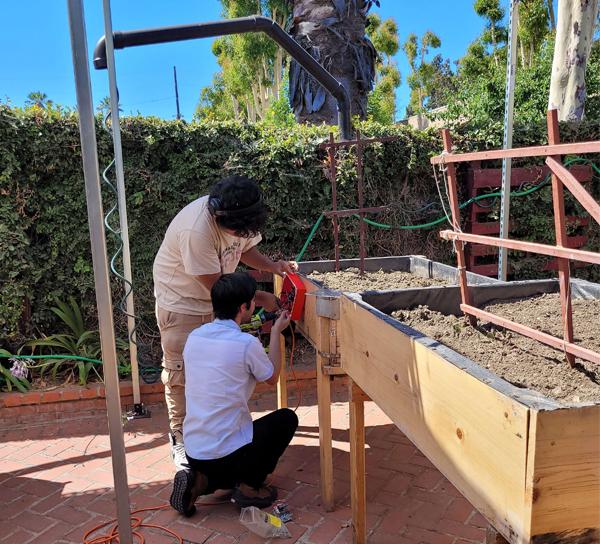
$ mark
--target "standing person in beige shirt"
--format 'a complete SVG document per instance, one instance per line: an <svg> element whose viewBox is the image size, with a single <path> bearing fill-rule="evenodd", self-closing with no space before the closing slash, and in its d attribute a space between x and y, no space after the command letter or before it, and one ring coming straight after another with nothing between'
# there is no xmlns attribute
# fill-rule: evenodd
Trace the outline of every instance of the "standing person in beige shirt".
<svg viewBox="0 0 600 544"><path fill-rule="evenodd" d="M221 275L234 272L240 261L250 267L282 275L296 271L295 263L287 261L274 261L261 254L256 247L261 240L260 231L264 226L268 212L258 185L246 176L230 176L214 184L210 194L191 202L178 213L169 226L154 262L153 271L157 318L163 354L161 379L164 385L171 435L172 456L178 470L187 466L182 432L185 415L185 389L183 349L190 331L213 320L210 292L212 286ZM277 308L276 297L271 293L256 291L256 305L271 311Z"/></svg>

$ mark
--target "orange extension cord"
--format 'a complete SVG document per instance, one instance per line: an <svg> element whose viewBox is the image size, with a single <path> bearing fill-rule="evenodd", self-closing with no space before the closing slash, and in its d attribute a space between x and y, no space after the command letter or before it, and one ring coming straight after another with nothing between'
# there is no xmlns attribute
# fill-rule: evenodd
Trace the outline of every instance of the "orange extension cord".
<svg viewBox="0 0 600 544"><path fill-rule="evenodd" d="M294 367L295 337L295 330L292 330L291 339L291 350L290 354L289 365L296 388L297 402L293 412L297 412L298 409L302 401L302 388L300 383L297 378Z"/></svg>
<svg viewBox="0 0 600 544"><path fill-rule="evenodd" d="M118 530L118 526L115 519L99 525L98 525L87 532L83 538L83 544L107 544L119 542ZM183 544L183 538L173 531L165 527L155 524L143 523L141 518L133 515L142 512L160 510L170 508L169 504L159 506L151 507L135 510L131 512L131 520L132 536L139 539L138 544L145 544L146 540L138 529L145 528L155 528L163 531L173 536L178 544ZM107 535L99 535L90 539L90 535L112 524L115 524ZM196 506L213 506L223 504L223 502L215 502L211 503L208 502L204 503L197 503Z"/></svg>
<svg viewBox="0 0 600 544"><path fill-rule="evenodd" d="M83 544L106 544L119 542L118 525L114 519L111 521L98 525L87 532L83 538ZM139 544L145 544L145 537L137 530L143 528L157 528L173 536L179 544L183 544L183 538L178 535L174 532L164 527L158 525L142 523L142 519L133 515L141 512L159 510L169 507L169 504L160 506L152 507L136 510L131 513L131 525L133 537L139 539ZM90 535L114 523L112 530L108 534L100 535L90 539Z"/></svg>
<svg viewBox="0 0 600 544"><path fill-rule="evenodd" d="M172 536L178 544L183 544L184 542L182 537L173 531L165 527L154 524L143 523L142 518L134 515L143 512L160 510L170 508L169 504L159 506L151 507L135 510L131 512L131 525L133 537L139 539L137 544L145 544L146 541L143 535L139 530L145 528L153 528L161 530ZM118 525L115 519L96 526L85 533L83 540L83 544L118 544L119 540L118 531ZM302 400L302 390L294 369L293 363L295 348L295 331L292 331L291 338L291 348L289 364L296 387L297 403L294 412L298 410ZM108 534L100 535L90 538L91 535L112 524L114 524L112 528ZM213 503L200 503L196 506L210 506L224 504L221 502Z"/></svg>

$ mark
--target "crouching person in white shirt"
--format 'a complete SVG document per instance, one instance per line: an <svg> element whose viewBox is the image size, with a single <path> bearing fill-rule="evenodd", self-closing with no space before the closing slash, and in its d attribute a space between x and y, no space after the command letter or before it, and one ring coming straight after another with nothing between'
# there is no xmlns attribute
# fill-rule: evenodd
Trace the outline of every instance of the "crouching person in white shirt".
<svg viewBox="0 0 600 544"><path fill-rule="evenodd" d="M183 425L184 443L190 469L176 472L170 503L173 508L186 516L194 515L196 499L201 495L209 494L219 489L234 489L232 498L239 506L268 507L277 497L276 489L265 484L266 477L273 471L296 431L298 419L295 413L288 409L277 410L253 422L247 403L257 382L277 383L280 371L280 353L279 334L290 324L289 312L283 311L272 327L268 356L257 338L241 331L240 325L250 320L255 308L256 281L246 273L234 273L221 276L210 290L215 321L201 326L190 333L183 352L185 375L186 414Z"/></svg>

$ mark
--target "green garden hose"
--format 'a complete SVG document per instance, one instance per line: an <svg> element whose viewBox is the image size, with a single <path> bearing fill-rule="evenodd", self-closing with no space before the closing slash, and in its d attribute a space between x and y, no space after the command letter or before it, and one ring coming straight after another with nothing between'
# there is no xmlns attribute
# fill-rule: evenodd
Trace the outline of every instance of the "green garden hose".
<svg viewBox="0 0 600 544"><path fill-rule="evenodd" d="M71 355L52 354L46 355L17 355L0 353L0 358L19 359L27 360L46 359L59 359L76 360L85 362L89 362L95 364L102 365L103 361L96 359L89 358L81 356ZM127 371L129 367L126 367L119 365L118 368L121 371Z"/></svg>
<svg viewBox="0 0 600 544"><path fill-rule="evenodd" d="M397 226L376 222L363 217L363 221L371 226L387 230L410 230L427 229L439 224L447 220L446 214L434 220L426 223L414 225L399 225ZM40 359L64 359L77 360L100 365L104 364L101 360L93 359L80 356L55 354L49 355L13 355L0 352L0 358L21 359L27 359L31 360ZM294 260L301 261L310 243L314 237L325 215L321 214L314 224L303 246ZM550 173L542 182L526 190L511 192L511 196L518 197L529 195L548 185L550 178ZM496 192L475 196L460 204L459 209L463 209L473 203L482 200L493 198L499 198L502 192L496 191ZM573 158L565 161L565 167L575 163L583 163L590 164L596 174L600 175L600 168L587 159L581 158ZM127 367L119 366L119 370L126 371ZM118 276L124 279L114 268L113 272ZM360 219L358 213L352 216ZM113 268L113 263L115 256L111 261L111 268ZM109 213L106 219L108 228L108 219Z"/></svg>
<svg viewBox="0 0 600 544"><path fill-rule="evenodd" d="M426 223L411 225L392 225L376 222L366 218L362 218L363 221L369 225L378 228L388 230L412 230L427 229L442 223L447 220L446 214L436 219ZM297 262L301 261L310 243L314 237L318 228L325 216L321 214L313 226L302 248L295 258ZM515 197L526 196L535 192L546 186L549 182L551 176L549 173L542 182L529 189L521 191L516 191L509 193ZM460 210L475 202L488 199L501 197L501 192L498 191L473 197L459 205ZM592 167L596 174L600 175L600 168L588 159L577 157L566 160L564 164L566 166L576 163L583 163L588 164ZM360 219L359 214L353 214L352 217Z"/></svg>

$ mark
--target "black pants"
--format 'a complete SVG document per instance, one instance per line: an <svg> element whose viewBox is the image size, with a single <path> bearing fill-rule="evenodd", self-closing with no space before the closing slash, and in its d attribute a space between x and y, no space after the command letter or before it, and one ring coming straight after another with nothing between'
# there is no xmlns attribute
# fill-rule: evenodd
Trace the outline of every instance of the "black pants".
<svg viewBox="0 0 600 544"><path fill-rule="evenodd" d="M243 483L256 489L261 487L267 475L273 472L279 459L291 441L298 425L297 415L292 410L286 408L275 411L254 421L253 426L253 441L222 458L210 460L199 460L188 457L189 463L192 469L205 475L208 480L208 488L204 493L211 493L218 489L231 489Z"/></svg>

